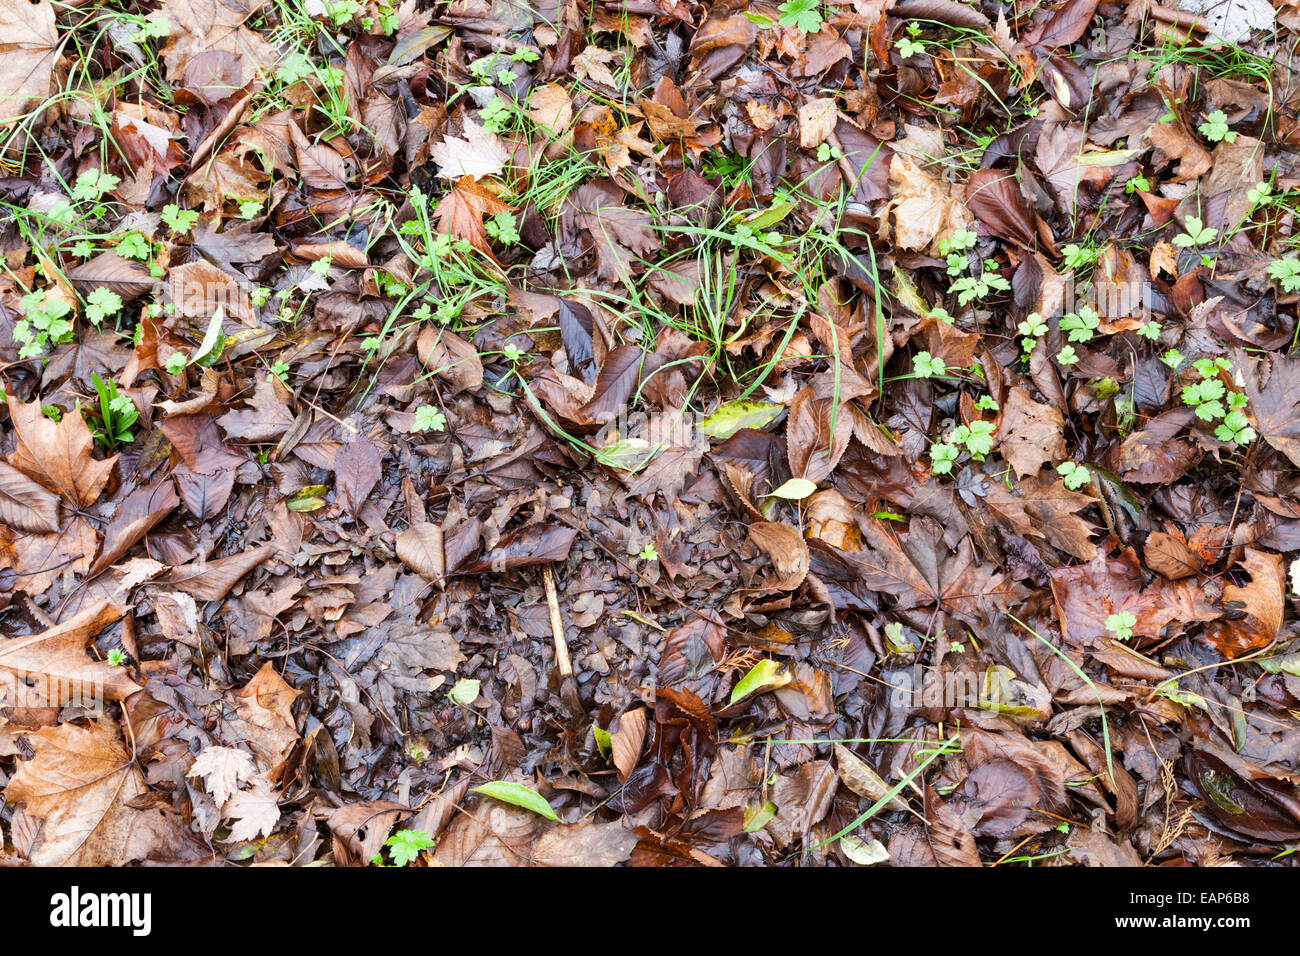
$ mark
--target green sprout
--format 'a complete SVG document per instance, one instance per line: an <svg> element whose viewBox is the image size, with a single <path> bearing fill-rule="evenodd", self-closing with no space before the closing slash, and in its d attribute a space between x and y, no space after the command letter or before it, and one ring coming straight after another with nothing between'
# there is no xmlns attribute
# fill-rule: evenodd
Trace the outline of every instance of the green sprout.
<svg viewBox="0 0 1300 956"><path fill-rule="evenodd" d="M1199 132L1212 142L1227 141L1230 145L1237 138L1237 134L1229 129L1226 115L1220 110L1216 110L1206 115L1205 120L1198 127Z"/></svg>
<svg viewBox="0 0 1300 956"><path fill-rule="evenodd" d="M1133 612L1125 610L1109 615L1104 622L1105 627L1117 640L1126 641L1133 637L1133 628L1137 623L1137 619Z"/></svg>
<svg viewBox="0 0 1300 956"><path fill-rule="evenodd" d="M780 16L779 21L781 25L794 27L804 34L812 34L820 31L823 21L819 0L787 0L779 6Z"/></svg>
<svg viewBox="0 0 1300 956"><path fill-rule="evenodd" d="M433 846L434 842L427 832L420 830L400 830L384 841L394 866L403 867L418 859L421 852ZM376 865L383 867L382 854L376 854L372 861Z"/></svg>
<svg viewBox="0 0 1300 956"><path fill-rule="evenodd" d="M441 432L446 430L446 419L444 414L434 406L426 404L416 408L414 420L409 429L410 432L436 431Z"/></svg>
<svg viewBox="0 0 1300 956"><path fill-rule="evenodd" d="M1217 230L1206 226L1199 217L1188 216L1186 220L1186 231L1176 236L1173 241L1174 247L1186 249L1208 244L1218 236Z"/></svg>
<svg viewBox="0 0 1300 956"><path fill-rule="evenodd" d="M1064 485L1071 490L1076 490L1088 484L1092 478L1090 471L1084 466L1068 460L1057 466L1056 471L1062 476Z"/></svg>
<svg viewBox="0 0 1300 956"><path fill-rule="evenodd" d="M946 364L943 358L937 357L932 357L928 351L922 351L915 355L913 361L913 374L919 378L929 378L937 376L943 376L946 372Z"/></svg>

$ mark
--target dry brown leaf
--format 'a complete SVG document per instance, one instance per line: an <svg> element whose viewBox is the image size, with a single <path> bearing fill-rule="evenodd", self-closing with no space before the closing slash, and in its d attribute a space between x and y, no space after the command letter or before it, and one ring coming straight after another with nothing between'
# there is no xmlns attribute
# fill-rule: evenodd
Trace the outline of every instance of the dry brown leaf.
<svg viewBox="0 0 1300 956"><path fill-rule="evenodd" d="M778 522L756 521L751 524L749 530L750 539L771 561L779 576L770 586L782 591L794 590L802 584L809 571L810 559L808 547L799 531L790 525Z"/></svg>
<svg viewBox="0 0 1300 956"><path fill-rule="evenodd" d="M1275 639L1282 625L1285 607L1286 569L1283 556L1246 547L1242 563L1250 577L1250 582L1243 586L1228 583L1223 590L1223 602L1239 602L1246 612L1244 617L1211 622L1206 629L1206 638L1227 657L1234 658L1266 646Z"/></svg>
<svg viewBox="0 0 1300 956"><path fill-rule="evenodd" d="M792 475L815 482L821 482L828 477L847 449L853 430L853 417L840 407L837 413L833 398L817 399L812 386L806 386L795 395L790 406L786 432L790 467Z"/></svg>
<svg viewBox="0 0 1300 956"><path fill-rule="evenodd" d="M895 154L889 168L889 185L891 196L886 219L891 223L894 241L901 248L939 253L940 244L954 232L968 227L973 220L965 205L952 196L947 185L905 155Z"/></svg>
<svg viewBox="0 0 1300 956"><path fill-rule="evenodd" d="M103 718L85 727L68 724L44 728L27 736L36 752L32 759L18 762L16 772L3 793L8 801L24 805L26 812L44 821L42 840L30 858L38 866L98 866L119 865L127 859L126 849L138 812L127 804L145 790L144 782L115 725Z"/></svg>
<svg viewBox="0 0 1300 956"><path fill-rule="evenodd" d="M647 710L642 706L623 714L619 719L619 725L611 735L611 742L614 763L621 780L626 780L636 766L644 746L647 723Z"/></svg>
<svg viewBox="0 0 1300 956"><path fill-rule="evenodd" d="M533 853L533 863L543 866L585 867L611 867L628 860L639 838L621 822L600 823L585 821L576 824L556 826L542 834L535 846Z"/></svg>
<svg viewBox="0 0 1300 956"><path fill-rule="evenodd" d="M413 524L398 535L396 541L396 551L398 556L406 565L429 581L441 582L446 574L443 533L441 527L428 521Z"/></svg>
<svg viewBox="0 0 1300 956"><path fill-rule="evenodd" d="M491 256L491 251L487 234L483 221L484 217L510 211L511 207L474 181L473 177L467 175L457 180L456 184L439 203L435 211L438 232L468 241L474 248Z"/></svg>
<svg viewBox="0 0 1300 956"><path fill-rule="evenodd" d="M845 746L837 742L834 746L839 774L841 779L848 788L860 796L875 801L883 799L892 789L869 765ZM907 812L911 809L897 796L889 797L889 804L891 808Z"/></svg>
<svg viewBox="0 0 1300 956"><path fill-rule="evenodd" d="M40 533L57 531L59 526L59 508L57 496L8 464L0 462L0 522L16 530Z"/></svg>
<svg viewBox="0 0 1300 956"><path fill-rule="evenodd" d="M38 676L44 680L30 689L45 695L54 695L53 705L58 706L57 695L77 693L87 696L98 693L111 700L121 700L141 689L127 675L123 668L92 659L86 650L93 637L127 612L127 608L104 601L97 606L86 609L66 621L31 636L10 639L0 644L0 667L15 674Z"/></svg>
<svg viewBox="0 0 1300 956"><path fill-rule="evenodd" d="M23 115L32 106L48 98L52 89L52 76L60 44L56 29L54 7L48 0L0 0L0 125Z"/></svg>
<svg viewBox="0 0 1300 956"><path fill-rule="evenodd" d="M300 693L281 678L272 663L268 661L246 685L228 699L237 715L233 718L223 717L222 740L247 744L256 758L260 770L268 780L275 782L279 776L289 752L298 741L298 732L291 708L293 701Z"/></svg>
<svg viewBox="0 0 1300 956"><path fill-rule="evenodd" d="M838 118L838 110L834 98L814 98L805 102L799 111L800 146L806 149L815 149L829 138L834 132Z"/></svg>
<svg viewBox="0 0 1300 956"><path fill-rule="evenodd" d="M1189 547L1181 531L1176 529L1173 533L1154 531L1149 534L1143 550L1145 562L1148 568L1172 580L1188 577L1199 572L1205 564L1202 558Z"/></svg>
<svg viewBox="0 0 1300 956"><path fill-rule="evenodd" d="M253 392L245 409L230 411L217 420L229 437L254 442L267 442L278 438L294 424L294 417L286 407L271 375L258 375Z"/></svg>
<svg viewBox="0 0 1300 956"><path fill-rule="evenodd" d="M464 138L449 136L430 150L430 157L439 168L439 176L457 180L458 184L466 178L471 180L501 173L511 154L507 145L496 134L487 131L467 115L462 117Z"/></svg>
<svg viewBox="0 0 1300 956"><path fill-rule="evenodd" d="M201 601L219 600L227 594L233 586L249 572L263 562L275 549L274 545L267 544L224 558L208 561L196 561L174 568L165 581L169 584Z"/></svg>
<svg viewBox="0 0 1300 956"><path fill-rule="evenodd" d="M1003 406L997 430L999 448L1003 457L1015 470L1019 477L1037 474L1044 463L1061 461L1067 456L1063 432L1064 419L1060 410L1049 405L1034 402L1026 390L1017 386L1011 389Z"/></svg>
<svg viewBox="0 0 1300 956"><path fill-rule="evenodd" d="M7 402L17 440L15 450L8 458L9 463L32 479L59 495L74 506L87 507L95 503L108 481L116 461L116 456L100 461L92 458L93 438L83 416L77 411L66 411L57 424L43 414L40 400L25 404L6 394Z"/></svg>

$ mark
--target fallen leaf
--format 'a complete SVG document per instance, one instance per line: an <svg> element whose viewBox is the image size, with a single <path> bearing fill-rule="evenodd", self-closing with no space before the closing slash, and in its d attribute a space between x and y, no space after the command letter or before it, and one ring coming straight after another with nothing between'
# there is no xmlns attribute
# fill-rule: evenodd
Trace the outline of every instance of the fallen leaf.
<svg viewBox="0 0 1300 956"><path fill-rule="evenodd" d="M7 404L17 439L15 450L8 458L9 463L32 479L59 495L74 506L87 507L95 503L111 476L116 459L96 460L92 458L93 438L82 415L74 411L66 412L57 424L44 415L39 401L24 404L6 393Z"/></svg>

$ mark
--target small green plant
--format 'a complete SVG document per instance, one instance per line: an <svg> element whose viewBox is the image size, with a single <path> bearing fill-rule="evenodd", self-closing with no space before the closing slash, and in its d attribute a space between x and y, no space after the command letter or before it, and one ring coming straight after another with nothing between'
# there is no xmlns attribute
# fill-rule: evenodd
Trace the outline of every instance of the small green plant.
<svg viewBox="0 0 1300 956"><path fill-rule="evenodd" d="M915 355L913 361L913 374L919 378L929 378L937 376L943 376L947 370L945 360L939 357L932 357L928 351L922 351Z"/></svg>
<svg viewBox="0 0 1300 956"><path fill-rule="evenodd" d="M1205 358L1194 361L1193 366L1201 380L1184 386L1181 393L1182 402L1194 409L1198 419L1207 422L1220 420L1213 434L1222 441L1238 445L1248 445L1258 437L1245 411L1249 401L1247 396L1238 392L1229 392L1220 375L1220 371L1229 371L1233 365L1227 358L1219 357L1213 359Z"/></svg>
<svg viewBox="0 0 1300 956"><path fill-rule="evenodd" d="M959 304L964 306L973 301L982 300L995 290L1005 292L1010 290L1010 283L998 273L992 270L997 269L997 263L988 259L985 263L985 271L979 276L965 276L956 280L950 287L949 291L957 294Z"/></svg>
<svg viewBox="0 0 1300 956"><path fill-rule="evenodd" d="M1048 332L1048 325L1039 313L1033 312L1018 324L1017 331L1022 337L1021 344L1027 358L1031 353L1038 340Z"/></svg>
<svg viewBox="0 0 1300 956"><path fill-rule="evenodd" d="M1140 173L1131 177L1125 184L1125 194L1130 195L1136 192L1150 192L1151 188L1151 184L1144 174Z"/></svg>
<svg viewBox="0 0 1300 956"><path fill-rule="evenodd" d="M1194 408L1197 417L1204 421L1211 421L1223 417L1226 411L1222 401L1226 392L1223 382L1217 378L1210 378L1185 386L1182 390L1182 399L1185 404Z"/></svg>
<svg viewBox="0 0 1300 956"><path fill-rule="evenodd" d="M1061 249L1064 264L1067 269L1076 272L1083 271L1095 267L1098 254L1097 248L1091 241L1085 240L1082 244L1070 243Z"/></svg>
<svg viewBox="0 0 1300 956"><path fill-rule="evenodd" d="M182 352L178 351L172 353L167 360L164 367L167 372L172 375L180 375L185 369L189 363L187 356Z"/></svg>
<svg viewBox="0 0 1300 956"><path fill-rule="evenodd" d="M1160 322L1152 318L1140 328L1137 331L1139 335L1153 342L1157 341L1162 331L1162 326Z"/></svg>
<svg viewBox="0 0 1300 956"><path fill-rule="evenodd" d="M99 201L103 195L115 188L121 183L120 177L107 173L100 169L92 168L84 171L78 176L71 190L70 195L73 200L95 202Z"/></svg>
<svg viewBox="0 0 1300 956"><path fill-rule="evenodd" d="M823 23L823 19L820 8L820 0L786 0L779 6L780 16L779 21L781 25L794 27L804 34L811 34L819 32Z"/></svg>
<svg viewBox="0 0 1300 956"><path fill-rule="evenodd" d="M899 39L895 42L895 48L902 58L909 58L925 53L925 44L915 38L919 32L919 24L912 23L908 29L916 28L916 33Z"/></svg>
<svg viewBox="0 0 1300 956"><path fill-rule="evenodd" d="M1057 361L1062 365L1068 367L1078 364L1079 358L1073 345L1065 344L1058 352L1056 356Z"/></svg>
<svg viewBox="0 0 1300 956"><path fill-rule="evenodd" d="M946 257L947 273L951 276L958 276L969 268L969 251L975 246L978 237L973 231L959 230L940 243L940 253Z"/></svg>
<svg viewBox="0 0 1300 956"><path fill-rule="evenodd" d="M975 460L982 460L992 450L995 427L994 423L980 419L976 419L968 426L963 425L956 427L949 436L949 441L954 444L963 444Z"/></svg>
<svg viewBox="0 0 1300 956"><path fill-rule="evenodd" d="M1230 393L1227 397L1229 408L1223 420L1215 429L1215 436L1222 441L1242 446L1250 444L1258 437L1245 412L1245 407L1248 403L1247 395L1239 393Z"/></svg>
<svg viewBox="0 0 1300 956"><path fill-rule="evenodd" d="M992 451L995 423L976 418L970 425L959 425L950 432L945 441L933 443L930 448L931 470L934 475L942 475L951 473L962 447L975 461L982 461Z"/></svg>
<svg viewBox="0 0 1300 956"><path fill-rule="evenodd" d="M931 458L931 470L934 475L944 475L952 473L959 451L954 445L944 442L936 442L931 445L929 453Z"/></svg>
<svg viewBox="0 0 1300 956"><path fill-rule="evenodd" d="M1086 467L1071 461L1067 461L1057 466L1056 470L1062 477L1064 485L1071 490L1077 490L1088 484L1092 479L1092 475Z"/></svg>
<svg viewBox="0 0 1300 956"><path fill-rule="evenodd" d="M129 396L119 394L116 383L111 380L105 381L92 371L91 377L99 399L99 423L89 422L95 441L106 450L111 451L134 440L133 429L139 418L139 411Z"/></svg>
<svg viewBox="0 0 1300 956"><path fill-rule="evenodd" d="M520 235L517 229L516 223L513 213L503 212L493 216L485 222L485 229L488 235L505 246L512 246L520 240Z"/></svg>
<svg viewBox="0 0 1300 956"><path fill-rule="evenodd" d="M1219 370L1228 371L1232 368L1230 360L1220 357L1215 359L1205 358L1194 361L1192 366L1201 377L1201 381L1185 386L1182 391L1182 399L1184 403L1195 408L1197 412L1197 417L1205 421L1211 421L1224 415L1225 411L1222 401L1227 391L1219 375Z"/></svg>
<svg viewBox="0 0 1300 956"><path fill-rule="evenodd" d="M658 561L659 557L658 553L654 545L648 543L641 551L638 556L641 560L649 562L654 562Z"/></svg>
<svg viewBox="0 0 1300 956"><path fill-rule="evenodd" d="M332 0L325 5L325 12L332 20L335 27L340 27L350 22L362 9L361 4L354 0Z"/></svg>
<svg viewBox="0 0 1300 956"><path fill-rule="evenodd" d="M498 94L480 110L480 117L482 121L483 128L489 132L498 134L503 132L508 128L513 112L510 102Z"/></svg>
<svg viewBox="0 0 1300 956"><path fill-rule="evenodd" d="M1223 141L1230 144L1236 141L1237 134L1229 129L1226 115L1220 109L1205 115L1205 121L1198 126L1198 130L1211 142L1217 143Z"/></svg>
<svg viewBox="0 0 1300 956"><path fill-rule="evenodd" d="M135 231L129 231L119 238L116 248L116 253L124 258L144 261L148 259L151 253L151 245L141 232Z"/></svg>
<svg viewBox="0 0 1300 956"><path fill-rule="evenodd" d="M127 660L126 654L120 649L114 648L109 650L107 657L107 662L113 667L124 666Z"/></svg>
<svg viewBox="0 0 1300 956"><path fill-rule="evenodd" d="M1193 248L1213 242L1218 235L1217 230L1206 226L1199 217L1188 216L1186 220L1185 231L1174 238L1173 245L1178 248Z"/></svg>
<svg viewBox="0 0 1300 956"><path fill-rule="evenodd" d="M1086 306L1082 306L1077 313L1068 313L1062 316L1059 323L1061 330L1068 333L1068 342L1086 343L1092 340L1100 324L1100 317L1094 310Z"/></svg>
<svg viewBox="0 0 1300 956"><path fill-rule="evenodd" d="M818 161L823 163L843 159L845 155L842 149L832 146L830 143L824 142L817 147L817 155Z"/></svg>
<svg viewBox="0 0 1300 956"><path fill-rule="evenodd" d="M87 297L85 314L87 319L97 328L105 318L117 314L122 307L122 301L120 297L107 287L101 286L93 290Z"/></svg>
<svg viewBox="0 0 1300 956"><path fill-rule="evenodd" d="M1161 361L1172 369L1177 370L1185 360L1185 356L1177 349L1171 348L1161 356Z"/></svg>
<svg viewBox="0 0 1300 956"><path fill-rule="evenodd" d="M1291 293L1300 291L1300 259L1292 258L1278 259L1268 265L1267 272L1270 277L1279 284L1284 292Z"/></svg>
<svg viewBox="0 0 1300 956"><path fill-rule="evenodd" d="M1127 610L1111 614L1105 619L1104 626L1117 640L1126 641L1133 637L1133 628L1138 622L1133 612Z"/></svg>
<svg viewBox="0 0 1300 956"><path fill-rule="evenodd" d="M199 212L192 210L185 210L175 204L168 204L163 207L161 215L162 221L177 234L187 234L198 220Z"/></svg>
<svg viewBox="0 0 1300 956"><path fill-rule="evenodd" d="M416 408L414 420L409 430L411 433L429 431L443 432L446 428L446 419L444 413L434 406L426 404Z"/></svg>
<svg viewBox="0 0 1300 956"><path fill-rule="evenodd" d="M15 341L20 345L19 359L34 358L45 354L51 347L70 341L73 336L73 326L70 318L71 306L66 300L49 298L47 290L35 290L22 297L19 303L24 315L15 321L12 334Z"/></svg>
<svg viewBox="0 0 1300 956"><path fill-rule="evenodd" d="M389 837L385 842L393 866L404 867L417 859L422 851L432 847L434 842L427 832L420 830L400 830ZM372 857L372 863L377 866L385 866L381 852Z"/></svg>
<svg viewBox="0 0 1300 956"><path fill-rule="evenodd" d="M971 267L970 251L976 246L977 236L971 231L959 230L940 243L940 253L945 255L948 275L958 277L950 285L949 292L957 295L959 304L964 306L975 300L982 300L995 290L1004 292L1010 289L1010 283L996 271L1000 267L995 260L985 259L980 276L965 274Z"/></svg>

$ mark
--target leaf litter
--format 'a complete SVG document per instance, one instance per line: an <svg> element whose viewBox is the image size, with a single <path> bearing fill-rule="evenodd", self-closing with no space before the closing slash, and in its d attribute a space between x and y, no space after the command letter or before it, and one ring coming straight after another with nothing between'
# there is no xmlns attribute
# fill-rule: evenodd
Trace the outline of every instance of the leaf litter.
<svg viewBox="0 0 1300 956"><path fill-rule="evenodd" d="M1127 5L1065 0L1028 7L915 0L761 3L384 2L83 3L0 1L2 216L0 476L0 818L4 864L719 866L1287 865L1300 828L1300 644L1294 583L1300 540L1300 441L1296 433L1300 183L1293 14L1260 3Z"/></svg>

